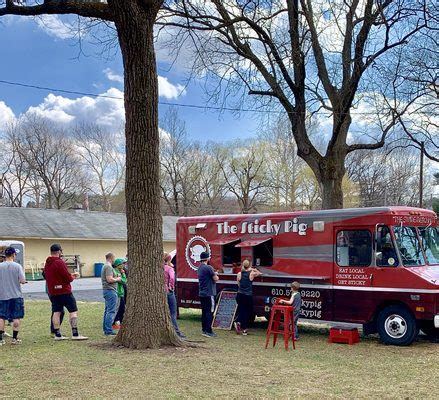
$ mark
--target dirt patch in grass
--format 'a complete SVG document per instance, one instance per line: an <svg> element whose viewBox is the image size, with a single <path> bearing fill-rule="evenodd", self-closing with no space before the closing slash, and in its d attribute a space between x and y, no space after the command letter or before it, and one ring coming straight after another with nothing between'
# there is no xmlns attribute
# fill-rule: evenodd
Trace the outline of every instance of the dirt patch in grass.
<svg viewBox="0 0 439 400"><path fill-rule="evenodd" d="M7 345L0 348L1 369L0 380L0 398L40 398L91 398L194 399L215 398L220 397L238 399L261 398L279 399L296 398L316 399L327 398L436 398L439 391L437 368L439 361L439 346L422 340L409 347L401 348L381 345L376 338L364 338L355 346L327 344L327 330L308 326L302 327L300 340L295 351L286 352L280 342L275 348L264 349L266 324L260 322L247 338L227 331L218 331L218 339L204 339L200 334L199 311L183 311L179 323L183 332L192 340L205 341L196 348L169 348L145 351L130 350L113 346L110 339L101 335L102 304L79 304L79 325L82 333L91 337L87 342L55 342L50 338L48 330L50 307L48 302L27 301L22 335L23 345L19 347ZM67 325L63 330L68 333Z"/></svg>

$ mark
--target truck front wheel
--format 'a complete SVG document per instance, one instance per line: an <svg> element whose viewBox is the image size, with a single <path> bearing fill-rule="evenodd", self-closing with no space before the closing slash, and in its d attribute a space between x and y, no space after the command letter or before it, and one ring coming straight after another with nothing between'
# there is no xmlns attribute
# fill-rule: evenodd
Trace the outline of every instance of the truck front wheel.
<svg viewBox="0 0 439 400"><path fill-rule="evenodd" d="M386 344L404 346L410 345L416 338L418 331L415 318L409 310L402 306L398 305L394 305L384 308L379 314L377 320L377 328L381 341Z"/></svg>

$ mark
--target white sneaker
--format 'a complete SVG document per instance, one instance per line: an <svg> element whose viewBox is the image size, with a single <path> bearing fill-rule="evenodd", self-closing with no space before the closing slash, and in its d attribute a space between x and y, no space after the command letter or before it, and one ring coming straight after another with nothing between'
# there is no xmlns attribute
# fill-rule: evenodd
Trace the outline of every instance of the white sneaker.
<svg viewBox="0 0 439 400"><path fill-rule="evenodd" d="M20 345L22 342L22 340L17 338L18 339L12 339L11 344L14 345Z"/></svg>
<svg viewBox="0 0 439 400"><path fill-rule="evenodd" d="M6 344L5 340L0 340L0 346L5 345Z"/></svg>
<svg viewBox="0 0 439 400"><path fill-rule="evenodd" d="M59 336L61 337L55 336L54 339L56 341L68 340L68 338L64 336Z"/></svg>
<svg viewBox="0 0 439 400"><path fill-rule="evenodd" d="M76 341L83 340L87 340L90 338L80 335L76 336L72 336L71 339L72 340L78 340Z"/></svg>

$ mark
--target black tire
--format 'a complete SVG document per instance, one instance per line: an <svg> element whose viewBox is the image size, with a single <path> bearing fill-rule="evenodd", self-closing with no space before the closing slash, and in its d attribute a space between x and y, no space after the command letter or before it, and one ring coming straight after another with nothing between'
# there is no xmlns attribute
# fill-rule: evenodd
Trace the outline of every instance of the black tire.
<svg viewBox="0 0 439 400"><path fill-rule="evenodd" d="M414 341L418 333L418 330L415 318L409 310L403 306L399 305L393 305L387 307L380 312L377 319L377 328L381 341L386 344L400 346L408 346Z"/></svg>

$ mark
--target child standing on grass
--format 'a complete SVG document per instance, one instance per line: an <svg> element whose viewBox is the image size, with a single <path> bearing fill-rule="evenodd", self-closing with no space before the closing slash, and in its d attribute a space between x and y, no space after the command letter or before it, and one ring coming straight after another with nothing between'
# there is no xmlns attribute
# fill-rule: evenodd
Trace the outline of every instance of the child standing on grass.
<svg viewBox="0 0 439 400"><path fill-rule="evenodd" d="M301 296L299 291L300 289L300 283L296 281L295 281L291 284L292 292L291 296L289 300L280 300L279 304L292 305L293 307L293 312L294 322L293 320L294 326L295 338L297 341L299 337L298 330L298 321L300 313L302 300L301 302Z"/></svg>

